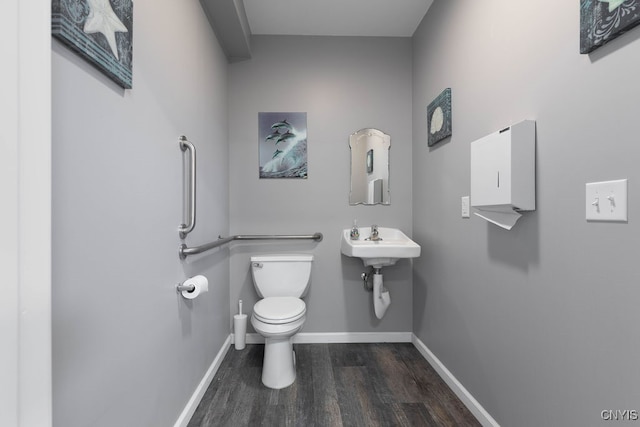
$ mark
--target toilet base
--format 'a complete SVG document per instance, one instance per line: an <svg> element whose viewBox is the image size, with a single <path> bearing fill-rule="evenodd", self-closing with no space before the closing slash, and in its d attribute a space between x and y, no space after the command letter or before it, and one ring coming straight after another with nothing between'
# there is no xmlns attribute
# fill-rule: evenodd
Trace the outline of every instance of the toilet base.
<svg viewBox="0 0 640 427"><path fill-rule="evenodd" d="M274 389L281 389L290 386L294 382L296 377L295 360L295 354L293 350L291 337L283 338L272 338L265 338L264 356L262 374L262 382L266 387Z"/></svg>

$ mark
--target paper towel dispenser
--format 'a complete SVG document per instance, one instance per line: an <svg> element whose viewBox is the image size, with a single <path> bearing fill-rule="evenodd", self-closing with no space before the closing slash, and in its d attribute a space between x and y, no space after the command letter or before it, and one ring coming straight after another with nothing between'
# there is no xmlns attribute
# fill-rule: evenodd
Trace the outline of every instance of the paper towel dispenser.
<svg viewBox="0 0 640 427"><path fill-rule="evenodd" d="M471 199L471 206L477 209L476 215L509 230L521 216L518 212L535 210L535 121L525 120L472 142L470 151L471 169L470 173L471 183L470 193Z"/></svg>

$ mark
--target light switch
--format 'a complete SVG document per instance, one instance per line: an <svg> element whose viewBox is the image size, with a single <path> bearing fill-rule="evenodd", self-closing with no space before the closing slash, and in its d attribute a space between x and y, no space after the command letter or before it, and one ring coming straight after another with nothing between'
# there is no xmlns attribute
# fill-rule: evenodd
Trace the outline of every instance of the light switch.
<svg viewBox="0 0 640 427"><path fill-rule="evenodd" d="M470 216L470 200L469 196L463 196L465 197L461 197L461 214L462 218L469 218Z"/></svg>
<svg viewBox="0 0 640 427"><path fill-rule="evenodd" d="M586 184L586 196L585 200L586 218L587 221L614 221L623 222L627 221L627 179L610 181L589 183Z"/></svg>

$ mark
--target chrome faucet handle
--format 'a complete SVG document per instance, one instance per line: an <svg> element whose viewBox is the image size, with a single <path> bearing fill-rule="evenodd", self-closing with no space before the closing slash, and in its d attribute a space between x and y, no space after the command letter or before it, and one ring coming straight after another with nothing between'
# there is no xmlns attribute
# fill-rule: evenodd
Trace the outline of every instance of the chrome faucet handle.
<svg viewBox="0 0 640 427"><path fill-rule="evenodd" d="M369 238L369 240L374 241L382 240L383 239L379 238L379 233L378 226L376 225L372 225L371 228L371 234Z"/></svg>

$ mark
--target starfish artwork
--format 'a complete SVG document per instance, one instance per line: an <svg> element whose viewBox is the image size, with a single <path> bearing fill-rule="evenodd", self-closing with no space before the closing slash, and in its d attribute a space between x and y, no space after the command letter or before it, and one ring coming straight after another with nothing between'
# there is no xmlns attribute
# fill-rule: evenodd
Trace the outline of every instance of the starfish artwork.
<svg viewBox="0 0 640 427"><path fill-rule="evenodd" d="M604 3L608 3L608 8L609 12L612 12L621 5L623 4L625 0L599 0L599 1Z"/></svg>
<svg viewBox="0 0 640 427"><path fill-rule="evenodd" d="M103 34L107 40L112 52L117 60L119 58L115 34L117 32L128 32L127 28L120 20L114 12L109 1L110 0L87 0L90 8L90 12L85 22L84 28L84 32L88 34L97 33Z"/></svg>
<svg viewBox="0 0 640 427"><path fill-rule="evenodd" d="M580 0L580 53L587 54L609 42L640 24L640 0Z"/></svg>
<svg viewBox="0 0 640 427"><path fill-rule="evenodd" d="M132 89L133 53L133 0L52 0L52 10L51 21L52 35L124 89Z"/></svg>
<svg viewBox="0 0 640 427"><path fill-rule="evenodd" d="M428 131L427 144L430 147L452 135L451 88L446 88L443 92L434 99L427 107L427 117Z"/></svg>

